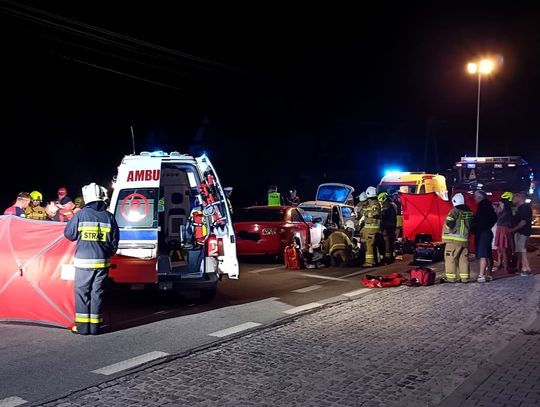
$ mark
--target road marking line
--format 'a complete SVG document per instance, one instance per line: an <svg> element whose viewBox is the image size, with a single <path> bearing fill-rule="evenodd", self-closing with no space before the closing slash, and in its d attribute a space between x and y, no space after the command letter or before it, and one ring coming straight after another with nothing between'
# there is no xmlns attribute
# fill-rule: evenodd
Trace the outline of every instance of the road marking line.
<svg viewBox="0 0 540 407"><path fill-rule="evenodd" d="M248 273L256 274L261 272L266 271L272 270L279 269L284 267L284 265L280 265L280 266L271 267L258 269L248 271Z"/></svg>
<svg viewBox="0 0 540 407"><path fill-rule="evenodd" d="M261 325L260 323L251 322L247 322L242 324L228 328L212 333L209 334L209 336L219 337L223 337L239 332Z"/></svg>
<svg viewBox="0 0 540 407"><path fill-rule="evenodd" d="M323 279L337 281L348 281L343 278L341 278L325 276L314 275L305 273L301 273L299 274L305 276L309 277Z"/></svg>
<svg viewBox="0 0 540 407"><path fill-rule="evenodd" d="M0 407L13 407L21 405L25 403L27 403L27 401L19 397L15 396L11 396L0 400Z"/></svg>
<svg viewBox="0 0 540 407"><path fill-rule="evenodd" d="M290 314L294 314L302 311L307 310L318 307L324 305L316 302L312 302L314 303L310 303L300 306L296 307L283 311L283 313Z"/></svg>
<svg viewBox="0 0 540 407"><path fill-rule="evenodd" d="M107 375L109 375L138 366L153 360L169 355L169 354L164 352L158 351L154 351L120 362L92 371L92 373Z"/></svg>
<svg viewBox="0 0 540 407"><path fill-rule="evenodd" d="M353 297L360 294L368 292L372 291L371 290L370 288L363 288L361 289L360 289L342 294L344 296L349 297Z"/></svg>
<svg viewBox="0 0 540 407"><path fill-rule="evenodd" d="M365 274L367 271L367 269L363 269L344 276L342 277L343 279L356 276L358 275Z"/></svg>
<svg viewBox="0 0 540 407"><path fill-rule="evenodd" d="M311 286L305 287L300 289L294 290L291 292L304 293L308 292L313 291L322 287L321 285L313 285Z"/></svg>

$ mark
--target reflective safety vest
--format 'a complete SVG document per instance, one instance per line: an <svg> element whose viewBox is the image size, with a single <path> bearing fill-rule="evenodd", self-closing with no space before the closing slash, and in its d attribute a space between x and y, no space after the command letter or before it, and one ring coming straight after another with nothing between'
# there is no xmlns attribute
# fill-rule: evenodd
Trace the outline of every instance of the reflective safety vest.
<svg viewBox="0 0 540 407"><path fill-rule="evenodd" d="M472 221L474 217L473 213L469 210L463 210L455 207L448 213L443 227L442 240L448 242L452 242L460 246L467 247L470 231Z"/></svg>
<svg viewBox="0 0 540 407"><path fill-rule="evenodd" d="M280 206L281 204L281 194L278 192L270 192L272 193L268 193L268 206Z"/></svg>
<svg viewBox="0 0 540 407"><path fill-rule="evenodd" d="M365 222L364 229L369 229L375 232L380 230L380 226L381 208L379 203L376 198L368 198L367 203L364 210Z"/></svg>

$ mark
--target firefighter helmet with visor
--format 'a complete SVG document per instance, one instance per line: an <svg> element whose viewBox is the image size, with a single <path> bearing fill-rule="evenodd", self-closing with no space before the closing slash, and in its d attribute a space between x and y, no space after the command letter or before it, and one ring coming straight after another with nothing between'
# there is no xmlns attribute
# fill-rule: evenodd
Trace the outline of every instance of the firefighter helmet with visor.
<svg viewBox="0 0 540 407"><path fill-rule="evenodd" d="M33 201L34 200L42 201L42 195L39 191L35 191L35 190L31 192L30 191L30 195Z"/></svg>
<svg viewBox="0 0 540 407"><path fill-rule="evenodd" d="M86 185L82 188L83 199L85 203L88 203L98 201L105 201L107 197L107 192L105 188L99 185L94 182Z"/></svg>

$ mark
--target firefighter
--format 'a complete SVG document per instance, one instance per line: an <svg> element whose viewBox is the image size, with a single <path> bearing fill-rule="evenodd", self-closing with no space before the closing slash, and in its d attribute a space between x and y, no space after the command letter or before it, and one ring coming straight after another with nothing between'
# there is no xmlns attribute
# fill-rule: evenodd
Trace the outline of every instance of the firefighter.
<svg viewBox="0 0 540 407"><path fill-rule="evenodd" d="M397 213L396 205L391 201L387 192L382 192L378 194L377 198L381 206L381 229L384 241L384 260L386 264L394 263L395 259L394 254L394 250L396 235Z"/></svg>
<svg viewBox="0 0 540 407"><path fill-rule="evenodd" d="M452 198L453 207L446 217L443 229L442 240L446 243L445 248L445 281L453 283L458 282L466 283L469 279L469 262L468 258L469 252L469 237L471 225L474 216L471 210L466 206L464 197L461 193L457 193Z"/></svg>
<svg viewBox="0 0 540 407"><path fill-rule="evenodd" d="M47 220L47 214L44 207L41 206L42 199L42 195L39 191L35 191L30 192L30 196L32 200L30 201L29 205L25 210L25 214L26 218L30 219L41 220Z"/></svg>
<svg viewBox="0 0 540 407"><path fill-rule="evenodd" d="M378 254L378 250L376 250L376 238L380 228L381 211L380 206L377 200L377 191L375 187L371 186L365 190L367 199L365 205L363 214L365 226L362 229L361 239L366 243L366 257L364 266L371 267L379 263Z"/></svg>
<svg viewBox="0 0 540 407"><path fill-rule="evenodd" d="M331 266L335 267L337 266L342 267L346 267L352 264L354 257L353 252L354 246L349 236L345 233L332 228L324 229L324 234L325 238L322 249L325 256L329 256Z"/></svg>
<svg viewBox="0 0 540 407"><path fill-rule="evenodd" d="M85 203L84 204L84 199L81 197L76 197L73 202L74 202L75 206L75 207L73 210L74 213L78 212L83 207Z"/></svg>
<svg viewBox="0 0 540 407"><path fill-rule="evenodd" d="M392 202L395 204L396 208L396 216L397 220L396 225L396 238L401 238L403 234L403 220L402 207L399 193L400 192L396 191L392 193L391 198Z"/></svg>
<svg viewBox="0 0 540 407"><path fill-rule="evenodd" d="M361 231L365 224L364 211L367 205L367 196L365 192L363 191L358 197L359 201L355 206L356 219L357 225L356 224L356 229L359 233Z"/></svg>
<svg viewBox="0 0 540 407"><path fill-rule="evenodd" d="M83 197L86 204L81 210L77 212L67 224L64 233L68 240L77 242L74 259L75 273L75 326L71 329L74 333L85 335L98 335L100 324L103 320L102 313L105 284L110 264L110 257L118 250L119 234L119 229L113 214L107 211L107 206L105 202L107 193L105 188L94 183L90 183L82 188Z"/></svg>

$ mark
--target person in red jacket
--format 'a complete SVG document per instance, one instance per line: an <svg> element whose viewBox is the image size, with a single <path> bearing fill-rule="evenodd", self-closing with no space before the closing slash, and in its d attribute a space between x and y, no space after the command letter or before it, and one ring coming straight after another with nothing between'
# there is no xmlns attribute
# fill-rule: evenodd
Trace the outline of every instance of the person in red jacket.
<svg viewBox="0 0 540 407"><path fill-rule="evenodd" d="M9 214L21 217L26 217L25 213L25 209L29 206L31 199L31 195L27 192L20 192L17 196L15 203L4 211L4 215L9 215Z"/></svg>

